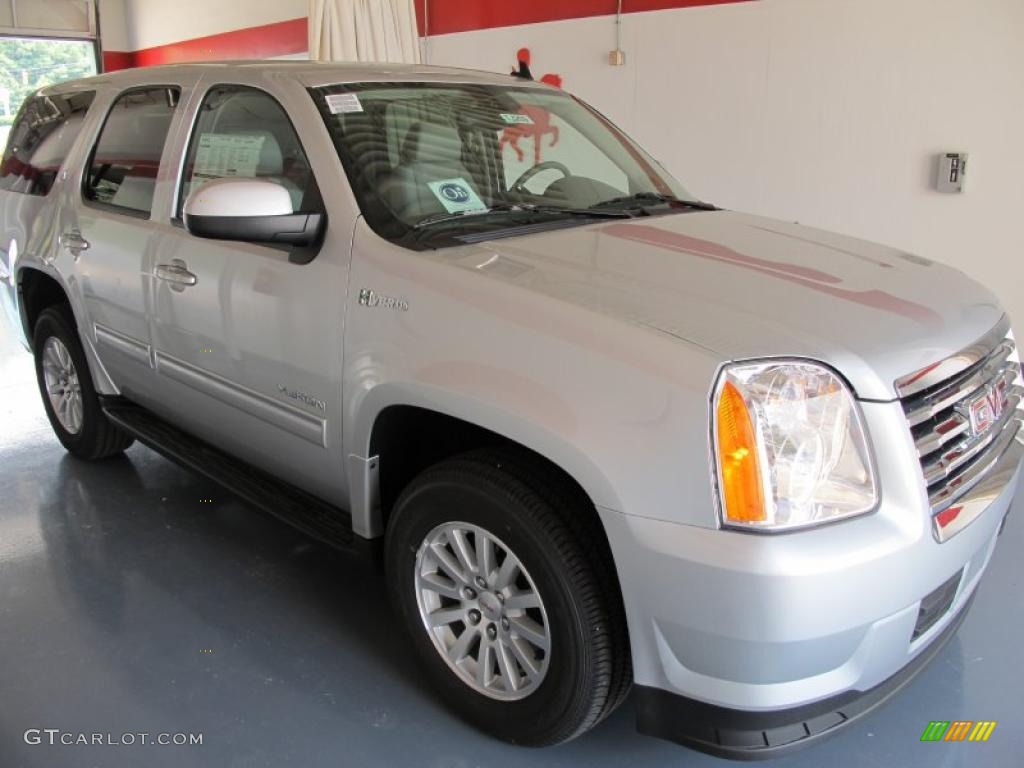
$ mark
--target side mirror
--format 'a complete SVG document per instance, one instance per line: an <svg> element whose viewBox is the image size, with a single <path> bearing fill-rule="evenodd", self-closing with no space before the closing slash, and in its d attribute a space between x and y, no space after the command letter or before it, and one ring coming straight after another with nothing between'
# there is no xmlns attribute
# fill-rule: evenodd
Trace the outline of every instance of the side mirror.
<svg viewBox="0 0 1024 768"><path fill-rule="evenodd" d="M280 184L264 179L226 177L205 182L190 193L183 208L185 228L193 235L206 238L307 246L313 244L319 237L323 226L324 216L318 213L293 213L291 198L286 188Z"/></svg>

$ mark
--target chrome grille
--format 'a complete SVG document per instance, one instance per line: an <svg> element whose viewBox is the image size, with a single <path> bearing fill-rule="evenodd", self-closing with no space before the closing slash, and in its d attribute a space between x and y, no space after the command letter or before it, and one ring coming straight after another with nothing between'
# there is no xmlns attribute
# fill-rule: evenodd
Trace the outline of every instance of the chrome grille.
<svg viewBox="0 0 1024 768"><path fill-rule="evenodd" d="M951 358L898 381L897 387L919 458L933 514L940 515L979 482L1011 444L1022 426L1024 390L1019 360L1012 337L1004 323L979 343ZM945 377L936 382L936 371Z"/></svg>

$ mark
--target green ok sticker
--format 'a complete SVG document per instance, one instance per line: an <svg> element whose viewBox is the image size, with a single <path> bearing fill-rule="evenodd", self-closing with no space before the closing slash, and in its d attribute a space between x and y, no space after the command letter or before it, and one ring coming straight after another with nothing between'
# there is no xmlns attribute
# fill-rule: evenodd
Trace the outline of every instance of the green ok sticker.
<svg viewBox="0 0 1024 768"><path fill-rule="evenodd" d="M443 206L447 212L452 213L466 211L480 211L487 210L487 207L475 192L467 181L460 177L456 177L437 181L428 182L428 186Z"/></svg>

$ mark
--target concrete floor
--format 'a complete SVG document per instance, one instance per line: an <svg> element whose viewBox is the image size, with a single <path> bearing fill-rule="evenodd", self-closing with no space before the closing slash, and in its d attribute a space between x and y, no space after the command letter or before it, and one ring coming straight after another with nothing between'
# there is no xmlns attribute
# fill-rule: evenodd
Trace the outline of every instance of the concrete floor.
<svg viewBox="0 0 1024 768"><path fill-rule="evenodd" d="M4 768L246 766L428 766L432 768L662 765L725 766L726 762L635 734L631 701L597 730L570 744L541 751L510 747L479 734L451 716L429 690L407 652L405 633L388 610L381 577L374 569L329 551L139 445L106 463L86 464L66 456L46 423L35 385L31 359L5 335L0 340L0 712L0 765ZM842 768L846 766L1019 766L1024 748L1024 670L1019 654L1024 621L1020 558L1024 543L1024 496L1020 497L967 622L937 660L894 702L826 744L766 765ZM23 734L31 728L90 733L203 733L202 746L28 745ZM986 744L919 742L928 721L996 719L999 724Z"/></svg>

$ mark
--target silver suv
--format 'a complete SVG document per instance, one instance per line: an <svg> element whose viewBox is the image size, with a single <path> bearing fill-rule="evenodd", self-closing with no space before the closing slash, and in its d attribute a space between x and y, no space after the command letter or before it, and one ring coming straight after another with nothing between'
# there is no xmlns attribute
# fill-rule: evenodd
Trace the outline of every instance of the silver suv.
<svg viewBox="0 0 1024 768"><path fill-rule="evenodd" d="M937 652L962 622L1010 506L1022 461L1020 364L1008 321L993 295L958 272L907 253L796 225L718 209L697 199L604 116L563 91L523 80L456 69L242 62L127 71L47 88L30 98L19 113L0 171L3 307L35 356L42 399L57 437L77 458L103 459L139 440L334 546L360 551L379 538L394 600L424 669L450 707L495 736L528 746L565 742L599 723L634 689L640 730L725 757L764 757L817 742L884 702Z"/></svg>

